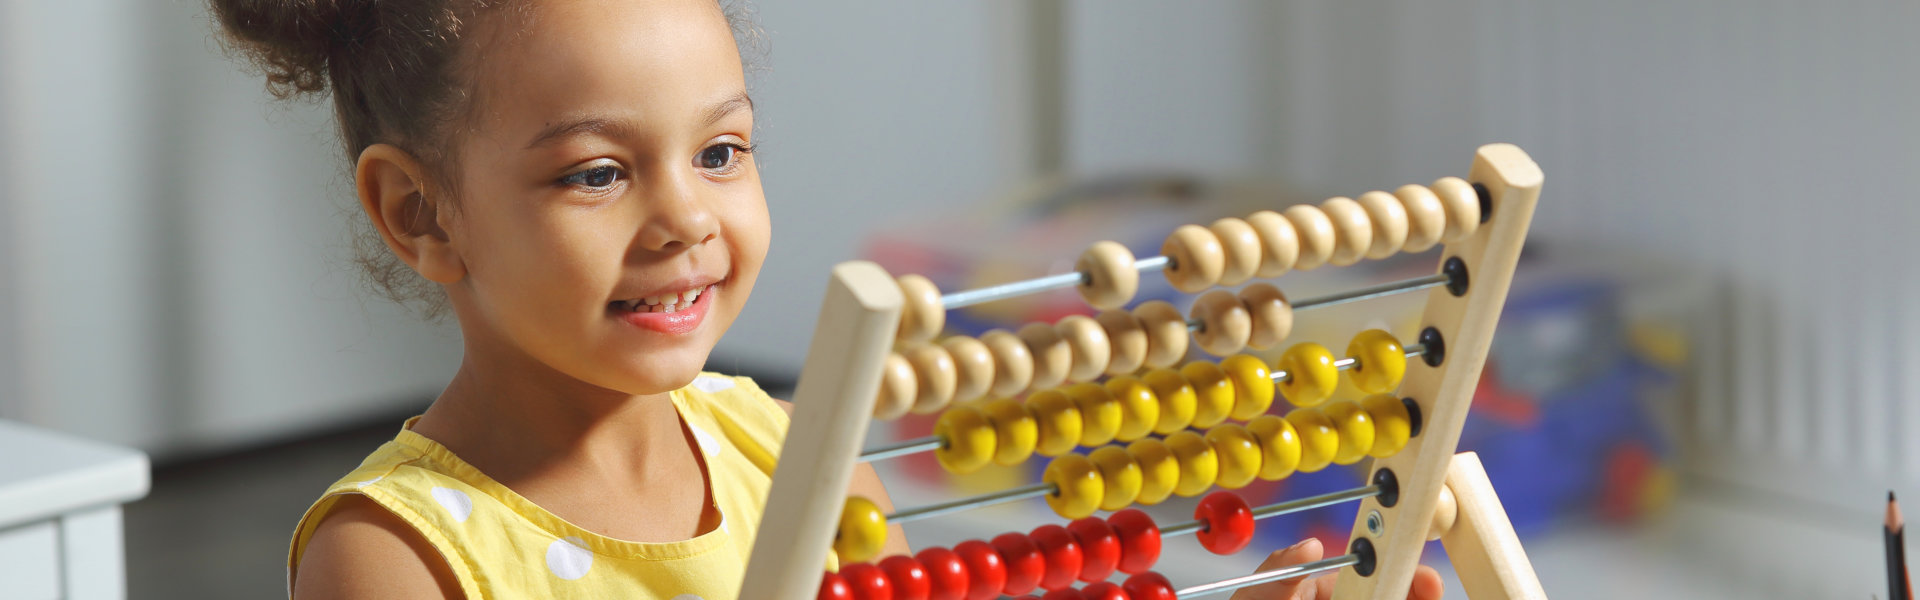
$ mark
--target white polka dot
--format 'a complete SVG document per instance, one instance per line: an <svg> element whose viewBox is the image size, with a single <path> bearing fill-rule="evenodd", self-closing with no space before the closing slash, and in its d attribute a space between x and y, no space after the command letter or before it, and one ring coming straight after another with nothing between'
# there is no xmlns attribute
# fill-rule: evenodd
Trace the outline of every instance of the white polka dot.
<svg viewBox="0 0 1920 600"><path fill-rule="evenodd" d="M567 580L576 580L586 575L593 561L592 553L583 548L584 541L577 537L570 536L550 543L546 553L547 566L554 575Z"/></svg>
<svg viewBox="0 0 1920 600"><path fill-rule="evenodd" d="M687 426L695 438L697 443L703 452L709 455L714 455L719 452L720 448L718 441L700 428L688 422Z"/></svg>
<svg viewBox="0 0 1920 600"><path fill-rule="evenodd" d="M717 392L735 387L735 382L729 378L703 375L698 377L692 382L692 386L703 391L711 393Z"/></svg>
<svg viewBox="0 0 1920 600"><path fill-rule="evenodd" d="M728 526L728 523L723 513L721 517L720 526L719 525L720 530L724 533L730 533Z"/></svg>
<svg viewBox="0 0 1920 600"><path fill-rule="evenodd" d="M670 600L705 600L697 595L692 594L683 594L675 596Z"/></svg>
<svg viewBox="0 0 1920 600"><path fill-rule="evenodd" d="M384 475L380 476L377 476L371 479L357 482L354 482L352 485L357 488L360 487L364 487L378 482L384 478Z"/></svg>
<svg viewBox="0 0 1920 600"><path fill-rule="evenodd" d="M434 499L447 510L456 521L463 523L471 514L473 506L470 497L458 490L436 486L431 488L430 492Z"/></svg>

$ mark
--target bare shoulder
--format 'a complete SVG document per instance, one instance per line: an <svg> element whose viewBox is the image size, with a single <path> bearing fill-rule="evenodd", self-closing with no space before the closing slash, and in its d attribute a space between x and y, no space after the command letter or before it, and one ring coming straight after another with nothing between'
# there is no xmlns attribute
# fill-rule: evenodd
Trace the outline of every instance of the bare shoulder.
<svg viewBox="0 0 1920 600"><path fill-rule="evenodd" d="M457 580L440 554L406 523L373 501L357 494L342 496L315 530L302 557L294 580L293 597L300 600L336 599L465 598Z"/></svg>

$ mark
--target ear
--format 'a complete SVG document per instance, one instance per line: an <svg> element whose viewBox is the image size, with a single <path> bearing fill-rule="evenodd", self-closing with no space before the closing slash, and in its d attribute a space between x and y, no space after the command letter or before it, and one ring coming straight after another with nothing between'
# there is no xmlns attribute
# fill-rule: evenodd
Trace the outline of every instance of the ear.
<svg viewBox="0 0 1920 600"><path fill-rule="evenodd" d="M407 152L390 144L374 144L360 153L355 170L356 188L362 208L391 251L414 270L429 280L444 284L459 282L466 273L464 264L441 223L442 213L449 199L429 192L424 170L419 162Z"/></svg>

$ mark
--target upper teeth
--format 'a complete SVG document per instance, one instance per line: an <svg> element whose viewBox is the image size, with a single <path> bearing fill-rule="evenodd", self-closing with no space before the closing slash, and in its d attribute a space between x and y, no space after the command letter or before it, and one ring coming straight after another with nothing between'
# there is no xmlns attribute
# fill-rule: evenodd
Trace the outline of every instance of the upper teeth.
<svg viewBox="0 0 1920 600"><path fill-rule="evenodd" d="M689 305L694 303L705 288L703 287L672 294L646 297L634 301L637 308L641 306L654 306L665 305L671 307L681 305Z"/></svg>

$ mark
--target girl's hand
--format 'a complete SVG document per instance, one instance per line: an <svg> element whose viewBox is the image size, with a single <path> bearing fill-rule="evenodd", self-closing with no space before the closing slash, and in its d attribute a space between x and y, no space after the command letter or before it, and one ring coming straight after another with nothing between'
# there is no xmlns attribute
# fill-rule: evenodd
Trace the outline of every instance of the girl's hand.
<svg viewBox="0 0 1920 600"><path fill-rule="evenodd" d="M1336 574L1304 579L1290 579L1241 589L1232 596L1232 600L1331 600L1335 586ZM1322 543L1315 538L1309 538L1288 548L1274 552L1257 569L1263 571L1320 560L1325 556ZM1416 572L1408 596L1409 600L1439 600L1442 596L1442 580L1433 568L1421 565Z"/></svg>

